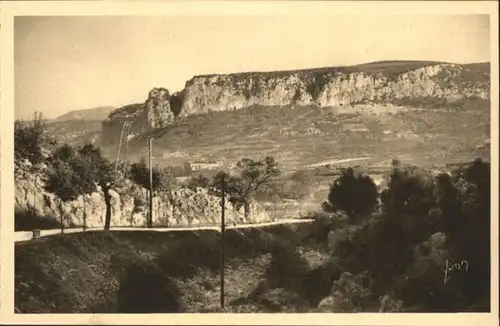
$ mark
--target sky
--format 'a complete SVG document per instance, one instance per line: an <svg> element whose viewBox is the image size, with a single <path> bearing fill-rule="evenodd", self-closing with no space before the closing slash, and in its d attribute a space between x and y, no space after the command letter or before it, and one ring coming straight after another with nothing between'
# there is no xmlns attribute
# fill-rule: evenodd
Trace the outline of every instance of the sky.
<svg viewBox="0 0 500 326"><path fill-rule="evenodd" d="M181 90L187 81L195 75L252 71L266 71L349 65L384 60L429 60L462 63L490 61L490 36L489 15L448 16L444 15L408 16L397 15L343 16L333 14L318 16L95 16L46 16L16 17L14 23L15 91L16 118L26 119L32 117L35 111L40 111L47 118L55 118L69 111L104 106L121 106L145 101L152 87L166 87L171 92Z"/></svg>

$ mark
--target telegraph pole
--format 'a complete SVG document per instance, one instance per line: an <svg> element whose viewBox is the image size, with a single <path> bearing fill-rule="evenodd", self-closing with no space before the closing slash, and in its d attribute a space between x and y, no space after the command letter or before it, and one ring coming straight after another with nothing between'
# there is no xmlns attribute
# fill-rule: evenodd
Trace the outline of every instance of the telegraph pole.
<svg viewBox="0 0 500 326"><path fill-rule="evenodd" d="M119 145L117 150L117 154L115 166L115 171L119 170L118 169L118 166L120 153L122 141L123 136L125 127L127 122L125 121L124 120L122 127L120 136Z"/></svg>
<svg viewBox="0 0 500 326"><path fill-rule="evenodd" d="M222 310L224 310L224 273L225 269L224 250L225 241L224 237L225 233L225 179L223 175L222 179L222 183L221 196L222 194L221 203L222 208L221 213L221 258L220 256L221 261L220 284L221 282L220 289L220 302Z"/></svg>
<svg viewBox="0 0 500 326"><path fill-rule="evenodd" d="M150 136L149 141L149 187L149 214L148 227L151 228L153 223L153 177L152 156L152 139Z"/></svg>
<svg viewBox="0 0 500 326"><path fill-rule="evenodd" d="M131 124L127 123L127 132L125 138L125 146L124 159L124 163L123 174L124 178L125 178L127 170L127 158L128 146L129 138L128 138L130 130L130 125Z"/></svg>

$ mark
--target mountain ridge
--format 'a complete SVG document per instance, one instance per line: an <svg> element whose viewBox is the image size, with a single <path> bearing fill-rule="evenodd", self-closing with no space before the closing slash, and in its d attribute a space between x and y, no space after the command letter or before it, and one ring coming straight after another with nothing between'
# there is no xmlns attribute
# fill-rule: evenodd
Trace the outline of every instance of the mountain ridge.
<svg viewBox="0 0 500 326"><path fill-rule="evenodd" d="M72 120L77 120L94 121L101 120L101 121L106 119L110 113L118 108L111 106L100 106L93 108L76 110L70 111L48 121L50 123L67 121Z"/></svg>
<svg viewBox="0 0 500 326"><path fill-rule="evenodd" d="M163 88L154 88L151 93L166 91L167 96L163 98L148 98L149 108L145 104L128 105L112 112L102 125L102 134L103 146L116 144L115 135L121 131L123 123L127 121L131 123L131 133L137 135L154 130L156 125L166 126L172 124L174 120L192 115L221 111L237 110L255 105L270 106L307 106L330 107L353 106L370 104L377 105L406 105L414 107L428 107L430 103L435 106L463 99L477 98L489 101L489 63L467 64L463 65L457 64L412 61L370 63L354 66L319 68L300 70L236 73L224 75L206 75L196 76L187 81L184 89L171 95Z"/></svg>

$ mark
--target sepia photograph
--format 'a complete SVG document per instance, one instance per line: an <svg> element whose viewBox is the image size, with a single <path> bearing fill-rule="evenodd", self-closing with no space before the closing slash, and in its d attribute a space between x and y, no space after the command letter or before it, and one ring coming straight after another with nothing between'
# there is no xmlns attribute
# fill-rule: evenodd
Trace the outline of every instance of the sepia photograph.
<svg viewBox="0 0 500 326"><path fill-rule="evenodd" d="M2 156L9 155L11 171L2 166L2 237L8 235L12 248L4 251L7 240L2 239L2 280L8 276L12 288L11 307L5 307L8 289L2 288L2 310L15 315L102 314L318 314L491 313L497 311L497 273L492 273L492 258L498 254L492 246L492 219L499 220L492 210L492 196L498 141L492 133L493 97L492 84L498 73L492 31L498 29L496 16L486 13L389 13L329 12L251 12L234 14L228 10L173 14L80 14L16 14L6 20L12 29L11 106L2 107L2 126L9 124L9 138L2 132ZM6 269L4 252L13 254ZM4 186L12 172L12 190Z"/></svg>

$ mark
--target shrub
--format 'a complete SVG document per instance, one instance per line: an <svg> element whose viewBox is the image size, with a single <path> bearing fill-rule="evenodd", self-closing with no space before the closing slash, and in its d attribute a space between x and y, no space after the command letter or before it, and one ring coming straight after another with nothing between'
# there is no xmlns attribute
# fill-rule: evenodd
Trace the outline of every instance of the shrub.
<svg viewBox="0 0 500 326"><path fill-rule="evenodd" d="M359 222L361 218L373 212L377 204L378 196L378 191L374 182L369 176L357 173L351 168L349 168L342 171L340 177L332 184L328 197L328 202L324 203L324 208L329 211L341 210L347 214L351 223L355 223Z"/></svg>
<svg viewBox="0 0 500 326"><path fill-rule="evenodd" d="M41 114L37 112L29 123L25 123L18 120L15 121L14 130L14 152L16 160L27 159L33 164L37 164L43 161L42 146L45 139L46 125Z"/></svg>
<svg viewBox="0 0 500 326"><path fill-rule="evenodd" d="M142 262L133 264L128 267L125 275L121 281L117 296L118 302L118 313L178 313L184 310L181 291L175 282L168 276L163 273L157 266L150 262Z"/></svg>
<svg viewBox="0 0 500 326"><path fill-rule="evenodd" d="M192 177L188 180L187 185L186 185L189 189L194 190L197 188L208 188L210 184L210 179L202 174L198 174L197 176Z"/></svg>
<svg viewBox="0 0 500 326"><path fill-rule="evenodd" d="M130 177L133 182L142 187L149 189L150 187L150 168L146 165L146 161L142 158L140 162L133 163L130 167ZM153 191L158 191L165 188L168 188L173 178L165 171L161 171L158 167L153 167L152 172L152 185Z"/></svg>
<svg viewBox="0 0 500 326"><path fill-rule="evenodd" d="M278 287L300 291L302 281L311 270L307 261L298 254L294 247L284 244L277 245L271 253L272 255L271 261L266 272L266 278L271 284L272 288L278 288Z"/></svg>

